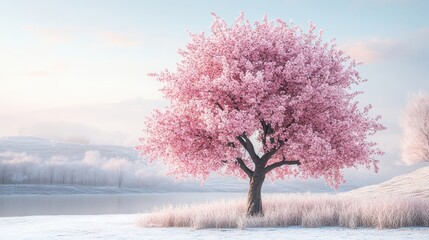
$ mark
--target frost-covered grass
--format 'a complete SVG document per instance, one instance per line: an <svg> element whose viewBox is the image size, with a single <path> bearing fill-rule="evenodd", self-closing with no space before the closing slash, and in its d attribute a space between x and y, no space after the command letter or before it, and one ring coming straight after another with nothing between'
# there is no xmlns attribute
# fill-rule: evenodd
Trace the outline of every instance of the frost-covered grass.
<svg viewBox="0 0 429 240"><path fill-rule="evenodd" d="M145 227L189 227L198 229L209 228L242 228L265 227L279 227L298 226L309 227L336 226L354 228L360 227L383 228L394 228L416 226L429 227L429 203L428 199L409 197L395 197L387 198L382 195L370 198L341 195L313 194L293 194L283 195L282 194L263 196L264 216L260 217L245 217L245 199L227 200L221 200L211 203L174 206L170 205L155 210L151 213L143 215L139 220L139 225Z"/></svg>

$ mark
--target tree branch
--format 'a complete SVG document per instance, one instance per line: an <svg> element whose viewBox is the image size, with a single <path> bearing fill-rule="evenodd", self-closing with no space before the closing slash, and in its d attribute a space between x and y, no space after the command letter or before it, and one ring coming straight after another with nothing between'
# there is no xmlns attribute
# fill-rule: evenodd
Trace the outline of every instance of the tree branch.
<svg viewBox="0 0 429 240"><path fill-rule="evenodd" d="M261 161L265 163L268 162L268 161L288 140L288 139L281 140L279 135L277 138L278 146L273 148L272 149L268 151L267 150L263 149L267 152L261 157ZM266 147L266 137L268 134L272 134L274 133L274 129L271 128L270 124L266 124L265 121L261 120L261 124L263 128L264 134L263 140L262 141L264 145L265 149ZM289 124L285 126L285 128L289 128L295 122L294 118ZM270 143L273 144L275 143L275 139L272 137L270 137Z"/></svg>
<svg viewBox="0 0 429 240"><path fill-rule="evenodd" d="M236 110L239 110L237 100L236 102L235 98L229 95L226 95L229 97L233 104L233 108Z"/></svg>
<svg viewBox="0 0 429 240"><path fill-rule="evenodd" d="M270 165L265 168L265 173L267 173L276 168L284 165L299 165L301 164L300 161L297 160L293 161L288 161L282 160L282 161L274 163Z"/></svg>
<svg viewBox="0 0 429 240"><path fill-rule="evenodd" d="M255 164L260 162L260 158L256 153L253 145L251 141L247 137L245 133L244 133L241 135L236 137L244 148L246 149L250 156L252 160Z"/></svg>
<svg viewBox="0 0 429 240"><path fill-rule="evenodd" d="M253 171L247 167L243 160L242 159L238 157L239 158L236 158L238 163L240 167L246 174L250 179L253 175Z"/></svg>
<svg viewBox="0 0 429 240"><path fill-rule="evenodd" d="M265 152L267 147L266 143L266 139L268 132L269 127L265 122L264 120L260 120L260 122L262 126L263 133L262 142L264 150Z"/></svg>
<svg viewBox="0 0 429 240"><path fill-rule="evenodd" d="M245 133L244 132L242 136L245 141L246 141L247 145L247 149L249 152L249 153L253 159L253 157L252 154L256 156L256 158L259 158L256 153L254 149L254 147L252 143L248 137L247 137Z"/></svg>
<svg viewBox="0 0 429 240"><path fill-rule="evenodd" d="M247 144L245 140L240 136L238 136L236 137L242 146L247 150Z"/></svg>
<svg viewBox="0 0 429 240"><path fill-rule="evenodd" d="M269 159L282 147L285 143L284 141L280 141L279 139L279 146L273 148L262 156L261 159L264 162L268 162Z"/></svg>
<svg viewBox="0 0 429 240"><path fill-rule="evenodd" d="M295 119L293 118L291 122L286 126L285 127L286 129L290 127L294 122L295 124Z"/></svg>
<svg viewBox="0 0 429 240"><path fill-rule="evenodd" d="M220 102L216 102L216 104L223 112L224 110L224 108L218 103Z"/></svg>

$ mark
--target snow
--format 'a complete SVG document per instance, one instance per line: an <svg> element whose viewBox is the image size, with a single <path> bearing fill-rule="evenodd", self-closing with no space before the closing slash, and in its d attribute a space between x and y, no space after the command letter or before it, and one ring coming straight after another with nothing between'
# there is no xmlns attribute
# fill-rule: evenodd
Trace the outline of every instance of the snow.
<svg viewBox="0 0 429 240"><path fill-rule="evenodd" d="M397 176L385 182L375 185L368 186L347 192L341 194L349 195L349 194L354 196L358 195L363 196L371 196L381 194L388 196L408 196L419 197L429 199L429 167L423 167L411 173Z"/></svg>
<svg viewBox="0 0 429 240"><path fill-rule="evenodd" d="M252 238L257 239L282 239L295 240L311 239L315 240L322 239L341 239L356 240L367 239L390 240L412 239L419 240L428 239L429 233L429 228L373 229L351 229L334 227L314 228L291 227L283 228L231 229L206 229L198 230L187 228L141 228L136 225L136 219L140 216L135 214L125 214L121 215L85 215L63 216L41 216L19 217L8 217L0 218L0 226L1 238L10 240L21 239L41 240L50 239L68 239L70 240L79 239L143 239L147 240L154 239L191 239L195 240L202 239L248 239Z"/></svg>

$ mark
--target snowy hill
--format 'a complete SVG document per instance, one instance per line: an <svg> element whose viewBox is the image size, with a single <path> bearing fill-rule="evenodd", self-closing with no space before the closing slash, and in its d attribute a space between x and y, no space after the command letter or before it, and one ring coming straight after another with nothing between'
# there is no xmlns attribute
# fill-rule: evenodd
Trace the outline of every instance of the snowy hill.
<svg viewBox="0 0 429 240"><path fill-rule="evenodd" d="M8 185L10 184L2 185L0 183L0 194L5 196L8 195L63 195L86 194L135 194L146 193L145 189L141 188L121 188L104 186L104 187L83 186L59 185L40 185L28 184Z"/></svg>
<svg viewBox="0 0 429 240"><path fill-rule="evenodd" d="M43 159L47 159L53 156L64 156L71 160L79 160L84 158L85 152L90 151L97 151L107 158L116 157L131 159L138 159L138 153L131 147L126 147L111 145L81 144L57 141L35 137L27 137L15 136L13 137L6 137L0 138L0 152L11 152L20 153L24 152L28 155L34 155Z"/></svg>
<svg viewBox="0 0 429 240"><path fill-rule="evenodd" d="M411 173L395 177L385 182L375 185L363 187L343 194L352 194L358 196L384 195L389 196L408 196L421 197L429 199L429 166L418 169Z"/></svg>

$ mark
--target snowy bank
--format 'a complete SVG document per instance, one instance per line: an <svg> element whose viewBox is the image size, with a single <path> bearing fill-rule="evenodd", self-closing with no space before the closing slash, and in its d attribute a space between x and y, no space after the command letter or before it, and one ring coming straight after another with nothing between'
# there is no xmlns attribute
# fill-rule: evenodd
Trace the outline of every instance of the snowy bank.
<svg viewBox="0 0 429 240"><path fill-rule="evenodd" d="M169 239L186 240L191 239L195 240L206 239L233 239L237 240L250 239L267 239L278 240L283 239L294 240L313 239L311 240L334 239L341 239L356 240L367 239L390 240L415 239L413 240L426 239L429 234L429 228L372 229L368 228L362 229L363 228L355 229L332 227L314 228L311 229L299 227L277 228L254 228L242 230L238 229L206 229L196 230L189 228L142 228L137 226L135 222L137 216L133 214L129 215L101 215L93 216L89 215L71 216L47 216L13 217L0 218L0 229L2 239L13 240L35 240L58 239L70 240L91 239L110 239L114 240L125 239L141 239L148 240Z"/></svg>

